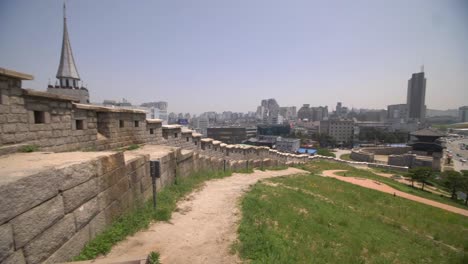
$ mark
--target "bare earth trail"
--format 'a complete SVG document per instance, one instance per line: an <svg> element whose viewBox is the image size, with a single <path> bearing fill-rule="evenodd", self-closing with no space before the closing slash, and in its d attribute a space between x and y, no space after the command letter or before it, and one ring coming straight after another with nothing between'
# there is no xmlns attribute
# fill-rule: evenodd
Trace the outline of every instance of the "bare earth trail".
<svg viewBox="0 0 468 264"><path fill-rule="evenodd" d="M239 263L240 261L237 256L230 253L230 246L237 240L237 225L241 217L238 205L239 198L249 189L251 185L262 179L297 174L308 174L309 172L294 168L279 171L256 171L250 174L235 174L226 178L207 181L204 187L192 193L177 204L177 210L173 213L170 222L158 222L151 225L148 230L139 232L113 247L112 251L104 258L99 258L88 263L107 263L141 258L145 258L152 250L160 253L161 263Z"/></svg>
<svg viewBox="0 0 468 264"><path fill-rule="evenodd" d="M353 177L349 177L336 175L337 172L343 172L347 170L326 170L322 172L322 176L330 177L367 188L372 189L391 194L395 194L396 196L415 201L421 203L429 205L462 215L468 216L468 210L463 209L448 205L424 198L406 193L395 189L383 183L377 181L364 178Z"/></svg>
<svg viewBox="0 0 468 264"><path fill-rule="evenodd" d="M381 173L377 171L373 170L369 170L371 171L375 174L379 176L385 177L407 185L411 185L412 184L411 180L405 178L401 178L397 179L393 178L394 174L386 173ZM425 189L428 190L433 193L446 196L446 197L450 197L450 194L428 185L427 186L426 184ZM413 182L414 186L418 188L421 188L422 184L421 184L417 182Z"/></svg>

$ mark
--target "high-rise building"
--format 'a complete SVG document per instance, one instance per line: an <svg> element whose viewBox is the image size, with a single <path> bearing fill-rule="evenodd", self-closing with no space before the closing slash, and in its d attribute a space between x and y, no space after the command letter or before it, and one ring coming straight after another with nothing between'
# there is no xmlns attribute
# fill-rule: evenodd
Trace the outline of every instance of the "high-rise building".
<svg viewBox="0 0 468 264"><path fill-rule="evenodd" d="M296 107L294 106L290 107L280 107L280 115L286 120L292 120L296 118Z"/></svg>
<svg viewBox="0 0 468 264"><path fill-rule="evenodd" d="M408 118L411 119L423 120L425 117L426 106L425 105L426 83L426 79L425 76L424 71L412 74L412 78L408 82L407 100L408 114Z"/></svg>
<svg viewBox="0 0 468 264"><path fill-rule="evenodd" d="M408 115L408 108L406 104L395 104L393 105L388 105L387 108L387 119L389 119L391 121L402 121L406 119Z"/></svg>
<svg viewBox="0 0 468 264"><path fill-rule="evenodd" d="M260 119L263 124L278 124L279 122L279 118L280 109L279 105L276 101L276 100L272 98L270 99L266 99L261 101L261 105L257 108L257 118Z"/></svg>
<svg viewBox="0 0 468 264"><path fill-rule="evenodd" d="M64 95L76 98L81 103L89 103L89 94L88 89L84 87L79 85L80 78L75 62L73 55L67 27L66 8L64 3L63 10L63 32L62 47L60 61L58 70L56 75L57 81L55 86L49 84L47 90L50 93Z"/></svg>
<svg viewBox="0 0 468 264"><path fill-rule="evenodd" d="M299 110L297 113L298 118L302 120L308 119L306 120L310 121L321 121L327 118L328 116L328 107L326 106L312 107L311 108L309 104L304 104Z"/></svg>
<svg viewBox="0 0 468 264"><path fill-rule="evenodd" d="M330 119L332 120L320 121L320 133L327 134L335 139L339 143L349 143L353 142L354 128L354 121L345 119Z"/></svg>
<svg viewBox="0 0 468 264"><path fill-rule="evenodd" d="M463 106L459 108L459 118L460 122L468 122L468 106Z"/></svg>

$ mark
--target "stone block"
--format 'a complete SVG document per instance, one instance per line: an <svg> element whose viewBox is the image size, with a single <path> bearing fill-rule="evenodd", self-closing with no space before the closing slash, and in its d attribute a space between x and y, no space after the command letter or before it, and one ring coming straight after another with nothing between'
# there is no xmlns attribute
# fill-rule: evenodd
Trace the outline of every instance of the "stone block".
<svg viewBox="0 0 468 264"><path fill-rule="evenodd" d="M3 133L12 133L16 132L16 124L3 124L2 129Z"/></svg>
<svg viewBox="0 0 468 264"><path fill-rule="evenodd" d="M97 178L94 178L86 182L64 192L63 191L64 207L66 213L70 212L92 198L98 194Z"/></svg>
<svg viewBox="0 0 468 264"><path fill-rule="evenodd" d="M135 183L139 182L143 177L149 177L150 173L150 169L149 164L148 162L146 165L140 167L134 171L129 175L133 185L133 183Z"/></svg>
<svg viewBox="0 0 468 264"><path fill-rule="evenodd" d="M1 225L0 228L0 261L1 261L11 254L14 250L13 233L11 224L7 223L8 224Z"/></svg>
<svg viewBox="0 0 468 264"><path fill-rule="evenodd" d="M89 224L90 230L90 238L93 239L96 235L100 233L104 230L106 226L105 211L102 211L96 215L90 222Z"/></svg>
<svg viewBox="0 0 468 264"><path fill-rule="evenodd" d="M24 247L24 252L28 263L39 263L43 261L55 252L56 250L73 236L75 232L75 224L73 214L68 214L64 218L41 234Z"/></svg>
<svg viewBox="0 0 468 264"><path fill-rule="evenodd" d="M25 260L23 251L21 250L17 250L19 251L16 251L8 257L2 261L0 262L3 264L26 264L26 260Z"/></svg>
<svg viewBox="0 0 468 264"><path fill-rule="evenodd" d="M54 170L49 170L27 177L22 178L16 181L5 184L0 186L0 192L2 195L2 199L0 199L0 224L1 224L30 209L57 195L58 191L58 183Z"/></svg>
<svg viewBox="0 0 468 264"><path fill-rule="evenodd" d="M136 170L138 168L142 166L149 161L149 155L142 155L137 157L136 157L127 162L125 166L126 166L126 168L127 172L132 172Z"/></svg>
<svg viewBox="0 0 468 264"><path fill-rule="evenodd" d="M125 165L124 155L123 152L119 152L111 155L99 158L98 167L98 175L104 175L104 174L112 171L120 167L124 167Z"/></svg>
<svg viewBox="0 0 468 264"><path fill-rule="evenodd" d="M123 212L128 212L135 207L133 194L132 190L128 190L127 192L123 194L120 198L121 207Z"/></svg>
<svg viewBox="0 0 468 264"><path fill-rule="evenodd" d="M74 235L64 244L47 259L44 263L60 263L70 261L73 257L78 255L84 247L89 240L90 242L90 228L88 224Z"/></svg>
<svg viewBox="0 0 468 264"><path fill-rule="evenodd" d="M123 177L115 184L109 188L99 194L98 197L99 209L102 210L105 208L115 200L119 200L121 195L126 192L129 188L129 183L127 177Z"/></svg>
<svg viewBox="0 0 468 264"><path fill-rule="evenodd" d="M73 212L73 214L75 218L75 222L77 229L79 229L90 221L99 211L97 196L79 207Z"/></svg>
<svg viewBox="0 0 468 264"><path fill-rule="evenodd" d="M85 162L64 167L57 170L57 179L60 179L59 189L63 191L67 190L85 182L98 175L98 160L93 160L91 161L87 161Z"/></svg>
<svg viewBox="0 0 468 264"><path fill-rule="evenodd" d="M140 189L141 193L142 193L152 186L152 180L149 174L147 175L146 176L141 178L140 185Z"/></svg>
<svg viewBox="0 0 468 264"><path fill-rule="evenodd" d="M114 201L104 210L106 225L107 225L111 224L114 220L122 214L122 210L121 205L119 201Z"/></svg>
<svg viewBox="0 0 468 264"><path fill-rule="evenodd" d="M27 113L27 110L23 107L25 106L19 105L10 105L10 112L14 114L23 114Z"/></svg>
<svg viewBox="0 0 468 264"><path fill-rule="evenodd" d="M18 216L11 221L13 228L15 240L15 248L21 248L37 235L41 233L59 219L64 216L64 209L62 196L58 195L50 200L41 204L38 206Z"/></svg>
<svg viewBox="0 0 468 264"><path fill-rule="evenodd" d="M121 178L125 176L126 171L123 167L119 167L113 171L107 173L103 175L98 177L98 183L99 189L100 191L104 190L117 183Z"/></svg>

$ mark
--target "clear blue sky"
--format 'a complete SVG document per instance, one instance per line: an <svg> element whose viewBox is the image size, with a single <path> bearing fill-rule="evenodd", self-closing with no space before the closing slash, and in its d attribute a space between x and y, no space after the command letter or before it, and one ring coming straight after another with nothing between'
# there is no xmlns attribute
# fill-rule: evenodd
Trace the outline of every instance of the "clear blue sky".
<svg viewBox="0 0 468 264"><path fill-rule="evenodd" d="M67 7L69 32L76 63L82 79L87 84L94 102L125 97L133 103L160 100L169 101L169 111L198 113L211 110L254 111L262 98L276 98L281 106L309 104L335 106L337 101L342 101L346 106L362 108L386 108L387 104L406 103L407 80L424 62L427 79L426 103L429 108L446 109L468 104L468 0L370 0L366 1L258 0L168 0L164 1L68 0ZM24 87L44 90L50 78L54 84L60 55L62 32L62 0L0 0L0 66L35 75L35 81L24 82Z"/></svg>

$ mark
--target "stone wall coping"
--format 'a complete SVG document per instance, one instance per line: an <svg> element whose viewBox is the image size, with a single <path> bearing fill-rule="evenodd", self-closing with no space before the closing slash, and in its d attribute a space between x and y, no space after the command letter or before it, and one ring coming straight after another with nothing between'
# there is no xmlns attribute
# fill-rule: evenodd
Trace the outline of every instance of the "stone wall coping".
<svg viewBox="0 0 468 264"><path fill-rule="evenodd" d="M226 147L229 146L225 143L222 143L221 142L220 147Z"/></svg>
<svg viewBox="0 0 468 264"><path fill-rule="evenodd" d="M222 143L223 142L215 140L213 141L212 142L213 145L218 145Z"/></svg>
<svg viewBox="0 0 468 264"><path fill-rule="evenodd" d="M147 124L148 123L153 123L151 124L155 123L158 124L163 122L163 120L159 119L146 119Z"/></svg>
<svg viewBox="0 0 468 264"><path fill-rule="evenodd" d="M145 114L147 113L143 110L134 109L122 108L115 108L107 107L96 105L87 104L73 103L74 106L78 109L88 110L92 110L98 112L105 112L124 113L132 113Z"/></svg>
<svg viewBox="0 0 468 264"><path fill-rule="evenodd" d="M79 100L77 98L69 96L55 94L46 92L29 89L22 89L24 95L27 96L36 97L40 97L57 100L75 102L79 102Z"/></svg>
<svg viewBox="0 0 468 264"><path fill-rule="evenodd" d="M28 74L19 72L12 70L0 67L0 75L1 75L17 79L22 80L32 80L34 79L33 75Z"/></svg>
<svg viewBox="0 0 468 264"><path fill-rule="evenodd" d="M189 129L185 129L183 127L181 133L184 134L192 134L193 132L193 131Z"/></svg>
<svg viewBox="0 0 468 264"><path fill-rule="evenodd" d="M204 138L202 139L201 140L201 141L206 143L211 142L214 140L210 138Z"/></svg>
<svg viewBox="0 0 468 264"><path fill-rule="evenodd" d="M192 137L194 137L198 138L202 137L202 134L198 133L192 133Z"/></svg>
<svg viewBox="0 0 468 264"><path fill-rule="evenodd" d="M163 125L163 127L162 125L163 129L180 129L183 127L180 125Z"/></svg>
<svg viewBox="0 0 468 264"><path fill-rule="evenodd" d="M42 172L65 167L89 161L93 159L114 154L114 152L106 151L108 152L72 152L56 153L44 152L22 153L17 153L4 156L0 156L0 176L0 186L7 183L16 181L22 178L34 175Z"/></svg>

